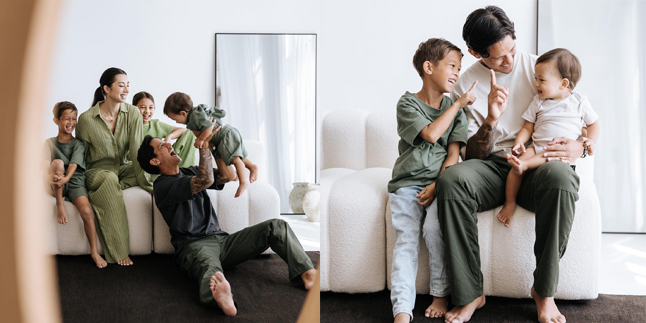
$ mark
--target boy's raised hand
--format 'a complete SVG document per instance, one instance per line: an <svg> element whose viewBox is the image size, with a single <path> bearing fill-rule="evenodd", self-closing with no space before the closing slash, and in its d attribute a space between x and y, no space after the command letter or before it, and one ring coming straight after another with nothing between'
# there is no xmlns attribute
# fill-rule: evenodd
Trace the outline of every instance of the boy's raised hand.
<svg viewBox="0 0 646 323"><path fill-rule="evenodd" d="M494 119L491 121L497 121L506 109L507 104L507 100L509 93L509 89L505 87L499 86L496 82L495 72L490 68L491 80L491 89L488 98L488 118Z"/></svg>
<svg viewBox="0 0 646 323"><path fill-rule="evenodd" d="M460 107L463 108L469 105L471 105L476 101L477 97L474 92L474 90L478 82L477 79L473 84L471 88L458 99L460 103Z"/></svg>

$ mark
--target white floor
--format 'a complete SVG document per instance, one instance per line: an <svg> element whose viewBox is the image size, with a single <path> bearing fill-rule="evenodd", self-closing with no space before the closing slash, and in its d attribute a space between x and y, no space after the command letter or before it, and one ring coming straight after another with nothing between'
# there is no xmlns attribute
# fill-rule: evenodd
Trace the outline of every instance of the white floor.
<svg viewBox="0 0 646 323"><path fill-rule="evenodd" d="M290 215L284 214L279 217L287 222L288 222L290 226L298 238L305 251L320 251L320 222L310 222L304 214L300 214Z"/></svg>
<svg viewBox="0 0 646 323"><path fill-rule="evenodd" d="M599 284L599 293L604 294L635 295L646 295L646 234L602 234L602 245Z"/></svg>

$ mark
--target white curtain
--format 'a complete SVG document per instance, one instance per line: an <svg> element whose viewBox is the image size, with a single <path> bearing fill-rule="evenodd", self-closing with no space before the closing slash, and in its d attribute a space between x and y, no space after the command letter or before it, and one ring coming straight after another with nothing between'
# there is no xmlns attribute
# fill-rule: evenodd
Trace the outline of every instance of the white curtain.
<svg viewBox="0 0 646 323"><path fill-rule="evenodd" d="M221 100L218 104L227 112L224 121L238 128L244 138L259 140L267 150L268 168L260 170L267 173L269 183L275 187L281 197L281 213L291 213L288 198L293 182L315 182L315 124L316 40L314 35L218 35L217 44L217 83L220 93Z"/></svg>
<svg viewBox="0 0 646 323"><path fill-rule="evenodd" d="M637 0L574 1L570 0L539 0L538 39L538 55L557 47L567 48L578 57L582 65L582 79L574 90L588 96L592 106L599 115L602 127L600 139L596 143L594 180L600 200L602 213L602 231L607 232L646 232L644 205L646 194L646 92L646 22L646 2Z"/></svg>

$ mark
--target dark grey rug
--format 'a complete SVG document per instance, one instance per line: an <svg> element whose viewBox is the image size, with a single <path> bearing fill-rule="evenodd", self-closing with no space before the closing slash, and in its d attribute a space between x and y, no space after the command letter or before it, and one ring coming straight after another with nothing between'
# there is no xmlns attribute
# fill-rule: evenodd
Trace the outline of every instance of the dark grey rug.
<svg viewBox="0 0 646 323"><path fill-rule="evenodd" d="M62 313L64 322L273 322L296 322L307 293L304 288L291 286L288 279L287 264L277 255L263 255L224 271L226 276L232 287L234 298L238 305L238 316L227 318L219 308L210 308L200 305L198 295L198 285L175 266L172 255L151 254L144 256L132 256L135 266L123 267L114 264L102 269L97 269L89 256L56 256L57 263ZM319 260L319 252L306 252L316 267Z"/></svg>
<svg viewBox="0 0 646 323"><path fill-rule="evenodd" d="M562 314L566 317L568 323L589 322L646 322L646 296L629 296L607 295L601 294L598 299L585 301L565 301L557 300L557 305ZM389 290L376 293L362 294L349 294L326 292L321 293L321 322L337 323L342 322L368 322L373 323L393 321ZM486 322L538 322L534 301L530 299L516 299L496 297L487 297L486 305L475 313L469 323ZM432 303L432 297L428 295L418 295L413 313L416 322L445 322L442 318L431 319L424 317L424 311Z"/></svg>

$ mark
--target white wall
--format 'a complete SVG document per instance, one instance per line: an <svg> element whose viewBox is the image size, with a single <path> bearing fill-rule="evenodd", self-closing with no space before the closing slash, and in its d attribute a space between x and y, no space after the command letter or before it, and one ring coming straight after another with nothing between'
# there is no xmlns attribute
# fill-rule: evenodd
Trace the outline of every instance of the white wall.
<svg viewBox="0 0 646 323"><path fill-rule="evenodd" d="M462 26L469 12L492 3L485 1L366 1L181 1L94 1L68 0L64 6L46 103L42 117L47 137L56 136L57 130L52 121L51 109L56 102L66 100L75 103L82 113L89 108L101 74L106 68L114 66L126 70L131 84L129 103L135 93L142 90L148 91L155 97L158 109L154 117L173 124L161 111L166 97L177 90L188 93L195 103L214 104L214 33L219 32L278 33L318 33L318 111L354 108L373 109L394 108L399 97L406 91L418 91L422 84L412 65L412 57L419 43L431 37L443 37L461 47L465 53L463 69L476 61L467 52L461 37ZM536 33L536 0L500 1L496 4L503 8L515 23L519 48L535 53Z"/></svg>

